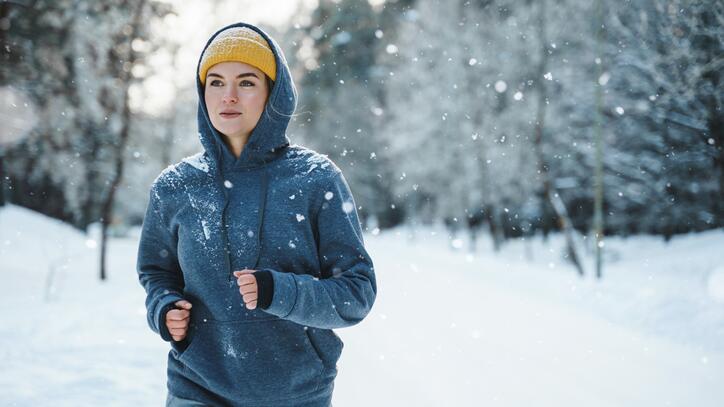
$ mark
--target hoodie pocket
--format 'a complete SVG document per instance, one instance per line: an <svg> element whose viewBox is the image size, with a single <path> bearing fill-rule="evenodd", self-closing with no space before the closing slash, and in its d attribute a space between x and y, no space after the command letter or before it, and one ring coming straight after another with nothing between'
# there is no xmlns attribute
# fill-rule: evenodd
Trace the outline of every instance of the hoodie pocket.
<svg viewBox="0 0 724 407"><path fill-rule="evenodd" d="M196 324L194 334L188 348L179 355L179 360L184 364L186 375L197 383L209 386L212 391L230 400L245 400L266 401L281 400L317 391L325 367L302 326L286 320L260 321L242 321L224 322L208 320Z"/></svg>
<svg viewBox="0 0 724 407"><path fill-rule="evenodd" d="M343 343L339 337L332 330L313 328L309 327L304 329L312 346L325 367L330 368L336 368L336 364L340 358L343 347Z"/></svg>

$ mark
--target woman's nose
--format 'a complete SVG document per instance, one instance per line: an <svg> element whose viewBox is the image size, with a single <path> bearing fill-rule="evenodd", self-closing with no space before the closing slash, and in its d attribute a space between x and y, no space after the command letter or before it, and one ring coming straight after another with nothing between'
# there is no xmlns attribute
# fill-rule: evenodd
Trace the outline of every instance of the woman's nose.
<svg viewBox="0 0 724 407"><path fill-rule="evenodd" d="M238 101L238 97L235 92L226 92L223 96L223 102L228 104L231 103L237 103Z"/></svg>

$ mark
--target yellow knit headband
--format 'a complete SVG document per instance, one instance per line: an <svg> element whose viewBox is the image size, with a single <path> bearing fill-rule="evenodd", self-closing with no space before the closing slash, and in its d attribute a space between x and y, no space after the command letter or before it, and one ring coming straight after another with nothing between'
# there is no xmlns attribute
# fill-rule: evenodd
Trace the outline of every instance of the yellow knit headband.
<svg viewBox="0 0 724 407"><path fill-rule="evenodd" d="M275 80L276 76L276 65L273 52L268 43L258 32L246 27L232 27L218 34L203 53L199 69L199 78L204 85L208 70L215 64L232 61L246 63L257 68L266 74L270 79Z"/></svg>

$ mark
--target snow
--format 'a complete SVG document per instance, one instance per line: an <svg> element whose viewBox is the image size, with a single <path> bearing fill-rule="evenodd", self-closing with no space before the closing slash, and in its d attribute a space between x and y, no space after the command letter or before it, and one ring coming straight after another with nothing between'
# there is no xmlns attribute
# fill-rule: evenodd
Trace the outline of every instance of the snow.
<svg viewBox="0 0 724 407"><path fill-rule="evenodd" d="M201 220L203 232L204 234L205 240L209 240L210 238L210 229L206 221L207 220Z"/></svg>
<svg viewBox="0 0 724 407"><path fill-rule="evenodd" d="M724 309L721 296L724 282L723 230L674 237L668 244L656 237L607 238L603 281L579 277L561 258L563 239L559 236L511 241L494 255L489 237L479 237L477 252L470 253L466 235L451 236L442 228L427 227L414 230L398 228L364 236L377 273L378 297L372 312L357 326L335 331L345 340L333 402L339 406L444 405L467 406L493 405L506 406L724 406L721 384L724 374ZM0 375L0 404L13 406L164 405L167 345L146 326L144 294L135 272L138 229L126 238L112 238L109 247L109 279L102 283L97 278L98 249L86 247L86 240L98 241L56 221L15 206L0 208L0 269L4 291L0 299L0 356L5 374ZM229 344L223 344L230 357L245 357ZM587 253L587 272L591 274L591 253Z"/></svg>
<svg viewBox="0 0 724 407"><path fill-rule="evenodd" d="M343 202L342 207L343 212L348 214L352 212L354 210L354 206L352 202L348 201L344 201L346 202Z"/></svg>
<svg viewBox="0 0 724 407"><path fill-rule="evenodd" d="M497 80L494 86L496 91L496 92L501 93L505 92L507 88L507 85L505 81L499 80Z"/></svg>
<svg viewBox="0 0 724 407"><path fill-rule="evenodd" d="M295 144L288 149L287 158L293 159L292 163L296 169L302 174L307 175L311 173L318 168L325 169L330 165L330 161L327 155L318 153ZM289 199L294 199L293 196Z"/></svg>
<svg viewBox="0 0 724 407"><path fill-rule="evenodd" d="M717 301L724 303L724 265L720 265L719 267L711 272L707 280L707 286L708 292L711 298Z"/></svg>
<svg viewBox="0 0 724 407"><path fill-rule="evenodd" d="M209 171L209 164L203 153L197 153L197 154L184 158L182 161L187 163L200 170L206 173L210 172Z"/></svg>
<svg viewBox="0 0 724 407"><path fill-rule="evenodd" d="M11 86L0 86L0 100L4 101L0 109L0 118L2 118L3 125L0 129L0 148L7 148L12 146L28 136L30 132L36 124L38 120L34 113L35 107L33 103L24 92ZM25 108L17 108L22 105ZM33 106L32 110L27 107Z"/></svg>

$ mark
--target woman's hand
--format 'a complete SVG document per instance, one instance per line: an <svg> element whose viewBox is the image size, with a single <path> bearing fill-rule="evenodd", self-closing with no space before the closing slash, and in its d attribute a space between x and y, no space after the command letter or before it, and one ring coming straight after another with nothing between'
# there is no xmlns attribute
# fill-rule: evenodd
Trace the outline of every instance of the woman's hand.
<svg viewBox="0 0 724 407"><path fill-rule="evenodd" d="M244 269L239 271L234 271L234 276L237 277L237 283L240 287L239 289L246 307L251 310L255 309L257 305L258 295L258 288L256 279L253 274L255 270Z"/></svg>
<svg viewBox="0 0 724 407"><path fill-rule="evenodd" d="M174 341L181 341L186 337L190 316L190 309L192 308L192 304L185 300L179 300L174 304L178 309L169 310L166 314L166 325Z"/></svg>

